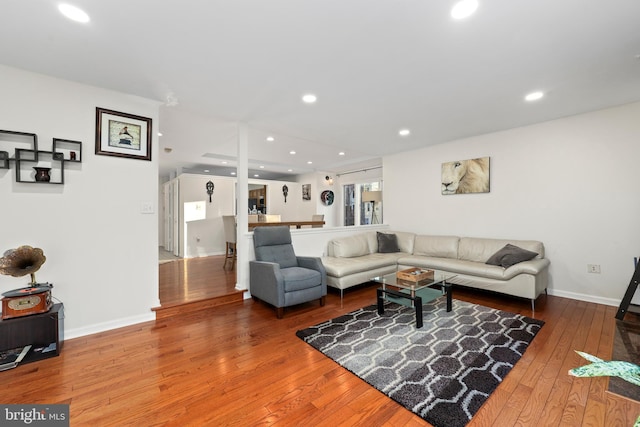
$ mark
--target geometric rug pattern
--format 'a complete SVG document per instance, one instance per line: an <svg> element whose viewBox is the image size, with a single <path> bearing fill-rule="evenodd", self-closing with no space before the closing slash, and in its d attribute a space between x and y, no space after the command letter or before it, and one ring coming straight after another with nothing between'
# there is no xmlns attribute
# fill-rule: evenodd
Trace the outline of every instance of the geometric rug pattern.
<svg viewBox="0 0 640 427"><path fill-rule="evenodd" d="M454 300L451 313L446 311L446 298L439 298L423 305L424 326L417 330L415 322L415 309L394 303L385 302L385 314L378 315L376 305L365 307L339 317L297 332L297 336L395 401L437 427L465 426L520 358L545 322L523 316L461 301Z"/></svg>

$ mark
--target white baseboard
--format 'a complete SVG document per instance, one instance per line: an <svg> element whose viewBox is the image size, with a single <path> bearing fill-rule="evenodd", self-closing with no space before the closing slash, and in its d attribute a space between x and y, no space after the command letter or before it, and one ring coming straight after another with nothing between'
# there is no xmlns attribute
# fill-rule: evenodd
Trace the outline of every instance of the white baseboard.
<svg viewBox="0 0 640 427"><path fill-rule="evenodd" d="M621 301L620 299L616 299L601 297L578 293L558 290L548 289L547 291L549 295L557 296L571 299L589 302L612 306L619 306Z"/></svg>
<svg viewBox="0 0 640 427"><path fill-rule="evenodd" d="M192 255L185 257L187 259L205 257L214 256L225 255L225 252L216 251L214 252L208 252Z"/></svg>
<svg viewBox="0 0 640 427"><path fill-rule="evenodd" d="M149 321L155 321L156 317L155 312L151 312L147 314L118 319L116 320L67 330L64 331L64 339L66 340L106 331L132 325Z"/></svg>

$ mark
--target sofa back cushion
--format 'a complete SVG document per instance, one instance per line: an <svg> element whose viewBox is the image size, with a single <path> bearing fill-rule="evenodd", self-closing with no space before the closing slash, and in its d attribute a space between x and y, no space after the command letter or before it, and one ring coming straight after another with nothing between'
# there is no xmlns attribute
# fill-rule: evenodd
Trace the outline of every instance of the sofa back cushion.
<svg viewBox="0 0 640 427"><path fill-rule="evenodd" d="M392 232L396 234L399 248L401 252L411 254L413 253L415 238L415 234L408 232Z"/></svg>
<svg viewBox="0 0 640 427"><path fill-rule="evenodd" d="M334 239L329 242L328 255L340 258L348 258L367 255L371 253L369 242L370 238L369 233L360 234ZM374 239L376 238L374 233Z"/></svg>
<svg viewBox="0 0 640 427"><path fill-rule="evenodd" d="M458 255L459 237L455 236L442 236L420 235L416 235L413 248L413 254L418 255L434 257L449 258L457 259Z"/></svg>
<svg viewBox="0 0 640 427"><path fill-rule="evenodd" d="M464 237L460 239L458 251L458 259L485 263L491 256L508 244L514 245L527 250L538 254L535 258L544 258L544 247L542 242L527 240L513 240L499 239L477 238Z"/></svg>

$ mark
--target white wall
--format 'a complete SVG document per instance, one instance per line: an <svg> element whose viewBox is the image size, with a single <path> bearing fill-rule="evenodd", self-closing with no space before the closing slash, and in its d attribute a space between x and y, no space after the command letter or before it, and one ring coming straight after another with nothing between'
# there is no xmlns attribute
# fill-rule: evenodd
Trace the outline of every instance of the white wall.
<svg viewBox="0 0 640 427"><path fill-rule="evenodd" d="M407 230L425 234L433 234L542 240L545 244L546 255L550 260L550 294L614 305L619 305L633 272L633 257L640 255L640 206L638 164L640 157L640 103L627 105L511 130L468 138L411 152L389 156L384 159L384 216L391 229ZM490 193L442 196L440 192L440 171L442 162L491 156ZM587 274L587 264L601 264L601 274Z"/></svg>
<svg viewBox="0 0 640 427"><path fill-rule="evenodd" d="M308 174L300 175L297 181L301 184L311 184L311 200L302 202L303 208L301 211L300 219L306 219L311 220L312 216L317 214L324 215L325 227L333 227L341 225L339 218L339 214L341 206L337 197L339 188L334 177L334 185L329 185L324 178L328 175L335 176L331 173L315 172ZM333 206L327 206L322 203L320 198L321 193L326 190L332 190L336 196Z"/></svg>
<svg viewBox="0 0 640 427"><path fill-rule="evenodd" d="M68 338L154 318L151 308L159 305L158 292L158 214L141 214L142 203L158 206L158 177L157 156L158 102L0 66L0 129L36 133L40 150L50 150L53 137L82 141L82 163L65 169L65 185L15 183L14 163L9 170L0 170L0 252L23 245L42 248L47 260L35 277L40 282L54 283L53 296L65 304L65 334ZM95 155L95 107L100 107L151 118L153 122L152 162ZM0 275L0 292L26 286L29 276L18 278Z"/></svg>
<svg viewBox="0 0 640 427"><path fill-rule="evenodd" d="M229 178L206 175L182 174L177 178L180 186L179 195L181 209L184 209L184 203L204 201L205 211L205 219L186 222L183 232L184 239L181 240L181 252L185 258L199 257L224 254L226 247L222 215L234 215L235 193L235 178ZM210 204L205 184L211 180L214 184L214 192ZM182 211L179 218L184 218Z"/></svg>
<svg viewBox="0 0 640 427"><path fill-rule="evenodd" d="M315 213L315 209L313 209L311 201L302 200L302 184L298 182L269 180L262 180L250 179L249 184L255 184L266 185L266 201L268 214L280 214L282 221L292 221L311 220L311 215ZM285 184L288 188L288 194L285 202L282 188ZM240 206L244 207L248 204L245 202ZM314 191L312 185L312 196Z"/></svg>

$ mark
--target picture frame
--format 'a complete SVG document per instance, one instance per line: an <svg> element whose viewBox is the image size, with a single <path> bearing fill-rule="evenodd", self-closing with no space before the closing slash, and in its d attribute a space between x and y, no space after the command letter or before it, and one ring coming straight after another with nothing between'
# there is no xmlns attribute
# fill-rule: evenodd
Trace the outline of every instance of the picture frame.
<svg viewBox="0 0 640 427"><path fill-rule="evenodd" d="M96 107L96 138L95 155L102 155L134 159L151 161L152 137L152 119L127 113L120 112L98 107Z"/></svg>
<svg viewBox="0 0 640 427"><path fill-rule="evenodd" d="M482 157L471 159L454 161L442 163L441 168L441 191L442 195L464 194L475 193L486 193L490 192L490 157Z"/></svg>
<svg viewBox="0 0 640 427"><path fill-rule="evenodd" d="M311 199L311 184L303 184L302 187L302 199L305 201L310 201Z"/></svg>

